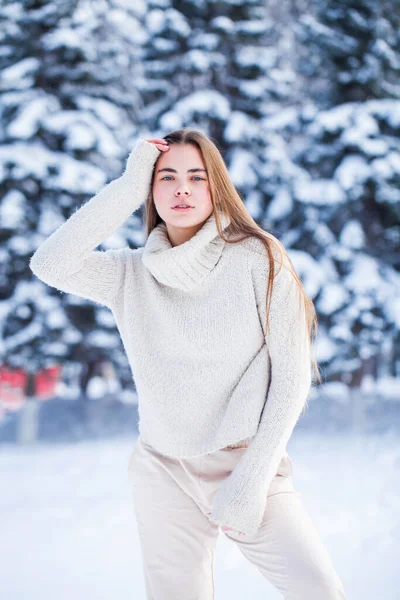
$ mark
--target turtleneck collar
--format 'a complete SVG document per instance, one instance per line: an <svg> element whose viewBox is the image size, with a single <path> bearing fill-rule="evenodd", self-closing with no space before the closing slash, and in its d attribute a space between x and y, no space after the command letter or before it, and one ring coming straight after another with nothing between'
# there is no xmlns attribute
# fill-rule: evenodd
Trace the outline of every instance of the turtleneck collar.
<svg viewBox="0 0 400 600"><path fill-rule="evenodd" d="M225 244L224 240L219 236L215 219L214 211L193 237L181 244L173 247L168 236L166 225L164 222L158 224L150 233L144 246L142 254L142 261L147 268L158 281L165 285L187 291L192 289L203 281L218 262ZM223 231L230 223L229 217L219 211Z"/></svg>

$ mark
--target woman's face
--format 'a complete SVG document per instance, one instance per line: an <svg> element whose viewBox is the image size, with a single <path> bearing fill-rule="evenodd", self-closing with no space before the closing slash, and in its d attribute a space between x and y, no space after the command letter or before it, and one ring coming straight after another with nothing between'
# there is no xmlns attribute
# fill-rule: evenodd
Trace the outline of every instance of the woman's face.
<svg viewBox="0 0 400 600"><path fill-rule="evenodd" d="M175 237L179 236L178 229L188 228L187 233L195 233L213 212L213 207L210 196L208 179L201 153L196 146L189 144L171 144L167 151L162 152L156 163L152 190L155 207L160 217L167 225L168 233ZM172 208L178 204L187 204L193 207L185 211L180 211Z"/></svg>

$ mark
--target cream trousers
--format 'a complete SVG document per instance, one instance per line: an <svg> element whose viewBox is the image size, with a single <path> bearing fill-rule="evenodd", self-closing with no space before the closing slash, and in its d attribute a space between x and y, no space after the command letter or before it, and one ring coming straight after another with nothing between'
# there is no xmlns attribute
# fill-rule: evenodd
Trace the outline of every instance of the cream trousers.
<svg viewBox="0 0 400 600"><path fill-rule="evenodd" d="M132 490L134 510L140 542L147 600L214 600L214 586L213 571L216 543L220 528L209 520L213 498L223 480L233 469L250 441L201 456L181 459L166 457L144 442L139 437L130 458L128 469ZM346 600L345 592L327 551L292 482L293 468L291 458L287 455L282 458L278 471L269 488L265 514L256 536L237 535L233 530L223 532L235 543L246 558L257 567L264 577L280 591L286 600Z"/></svg>

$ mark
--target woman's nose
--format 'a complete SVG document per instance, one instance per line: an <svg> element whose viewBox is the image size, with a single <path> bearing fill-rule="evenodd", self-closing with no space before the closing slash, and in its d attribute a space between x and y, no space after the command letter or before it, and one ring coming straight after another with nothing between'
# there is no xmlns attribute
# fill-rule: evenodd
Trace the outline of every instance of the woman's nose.
<svg viewBox="0 0 400 600"><path fill-rule="evenodd" d="M190 195L191 192L190 191L188 187L183 186L183 187L178 188L175 193L178 197L179 196L183 194L186 195Z"/></svg>

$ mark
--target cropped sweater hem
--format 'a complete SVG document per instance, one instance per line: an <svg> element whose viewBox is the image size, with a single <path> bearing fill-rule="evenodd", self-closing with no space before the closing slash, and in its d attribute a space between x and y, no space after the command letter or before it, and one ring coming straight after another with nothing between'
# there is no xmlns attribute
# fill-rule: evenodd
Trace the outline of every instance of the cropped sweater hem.
<svg viewBox="0 0 400 600"><path fill-rule="evenodd" d="M139 434L142 441L150 446L154 447L159 453L172 458L191 458L201 456L232 447L238 447L242 444L250 442L256 434L257 428L250 432L244 432L215 444L205 443L194 446L191 444L180 444L172 449L162 444L157 440L155 444L152 438L148 438L139 425Z"/></svg>

